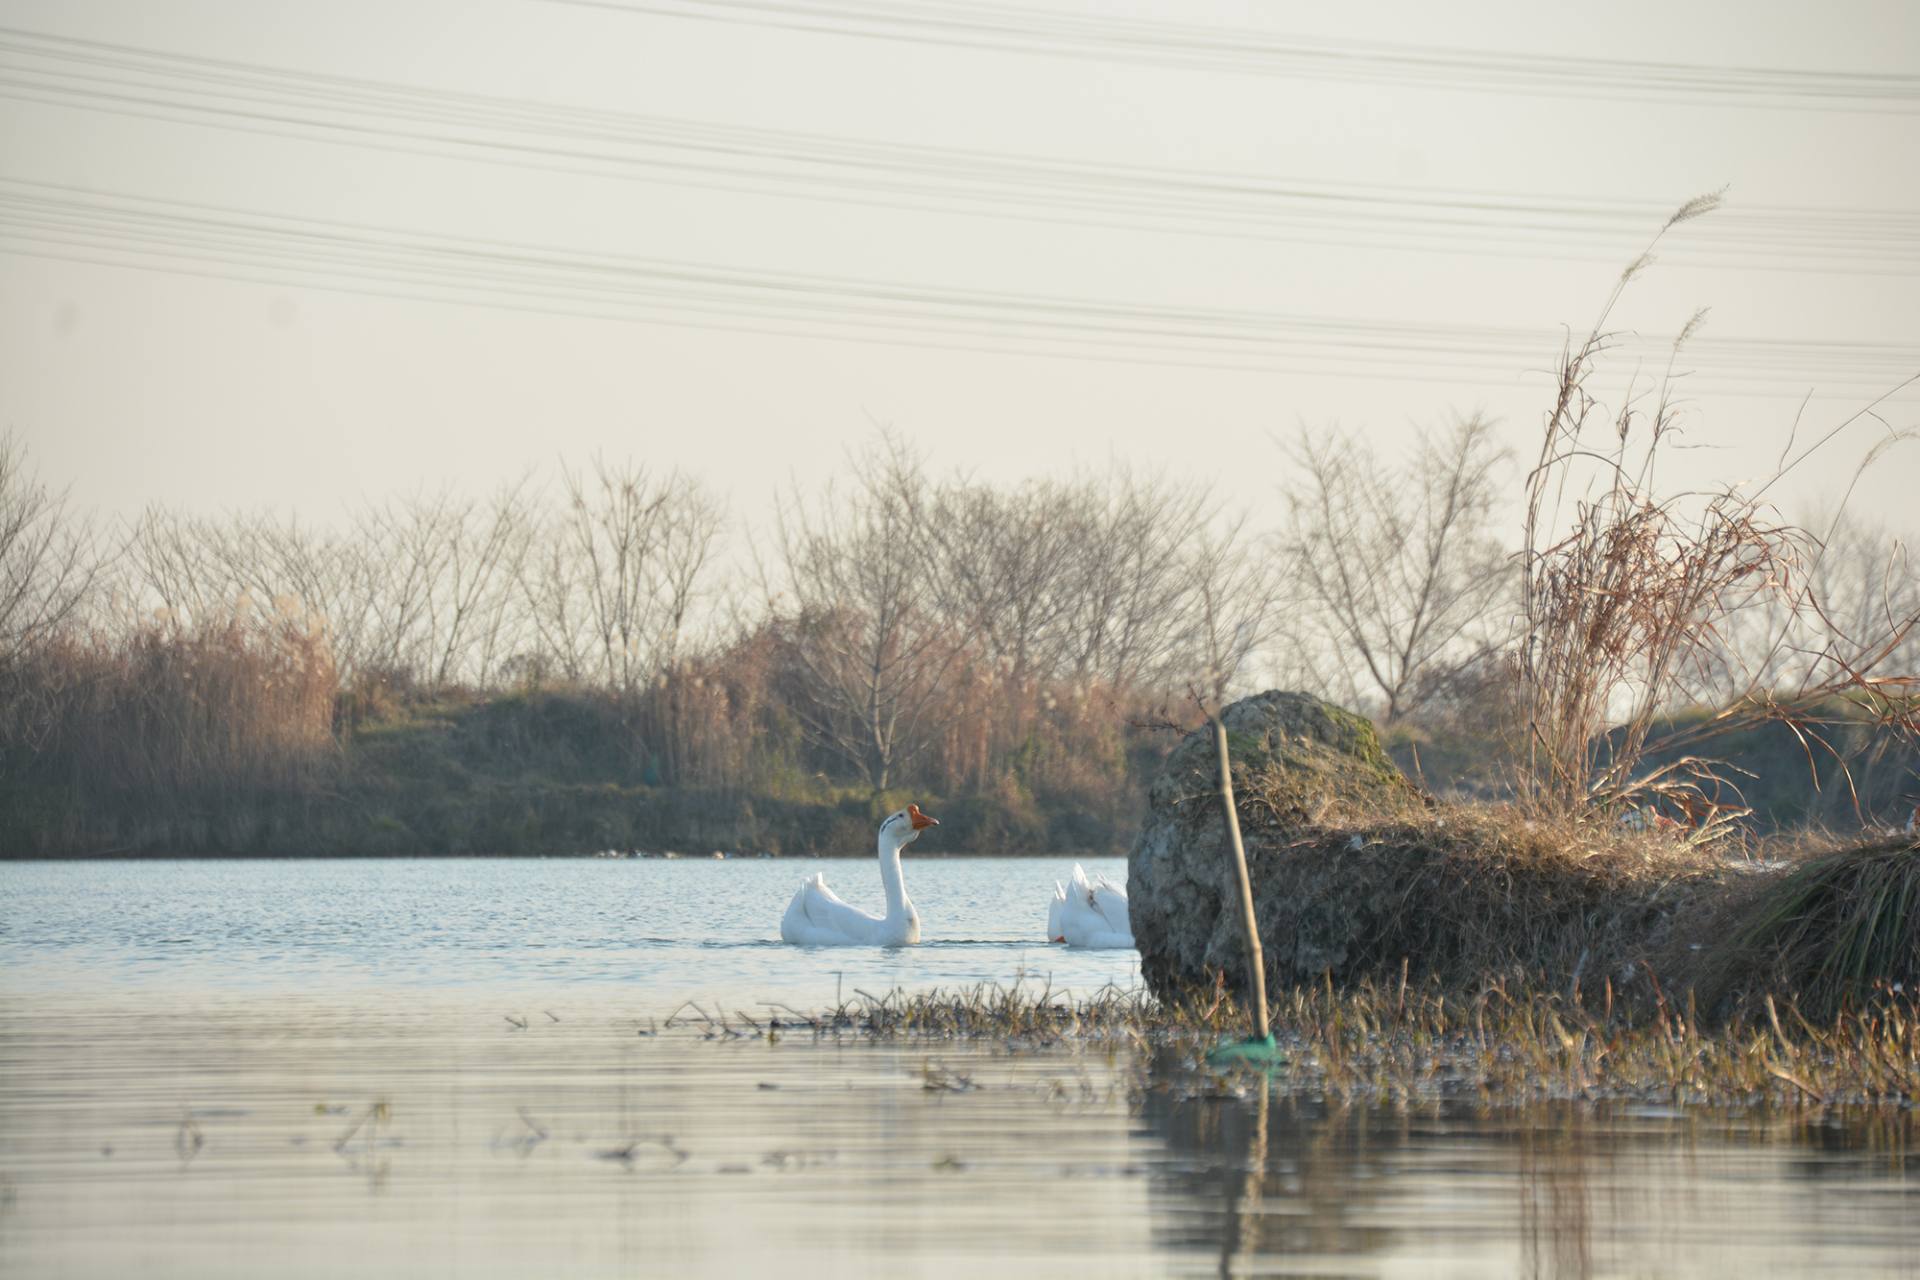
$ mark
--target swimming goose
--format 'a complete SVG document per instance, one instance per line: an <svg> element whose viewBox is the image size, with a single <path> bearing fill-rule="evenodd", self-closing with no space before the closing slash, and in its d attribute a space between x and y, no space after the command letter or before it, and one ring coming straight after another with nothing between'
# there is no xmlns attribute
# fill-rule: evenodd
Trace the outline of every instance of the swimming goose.
<svg viewBox="0 0 1920 1280"><path fill-rule="evenodd" d="M788 943L821 946L846 945L889 946L912 945L920 941L920 919L904 889L900 852L926 829L939 823L911 803L908 808L890 815L880 826L878 838L880 873L886 900L885 915L877 917L846 904L828 887L821 872L806 878L791 901L781 921L781 938Z"/></svg>
<svg viewBox="0 0 1920 1280"><path fill-rule="evenodd" d="M1075 864L1070 887L1062 887L1056 881L1056 893L1049 911L1048 937L1050 941L1065 942L1068 946L1092 949L1124 949L1136 946L1131 929L1128 899L1125 891L1102 876L1090 881L1080 864Z"/></svg>

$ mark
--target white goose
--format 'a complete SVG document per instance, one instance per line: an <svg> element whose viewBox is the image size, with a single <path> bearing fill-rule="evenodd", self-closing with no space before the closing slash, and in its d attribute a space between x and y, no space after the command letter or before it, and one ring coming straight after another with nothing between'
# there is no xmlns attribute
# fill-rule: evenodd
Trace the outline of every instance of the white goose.
<svg viewBox="0 0 1920 1280"><path fill-rule="evenodd" d="M846 904L826 884L823 873L808 877L792 899L781 921L781 938L788 943L822 946L841 945L893 946L917 944L920 939L920 920L904 889L900 851L928 827L938 825L937 820L923 813L914 803L892 815L880 825L878 840L880 871L886 898L886 915L877 917Z"/></svg>
<svg viewBox="0 0 1920 1280"><path fill-rule="evenodd" d="M1124 890L1102 876L1090 881L1082 867L1076 863L1073 872L1071 889L1056 883L1056 891L1049 908L1048 941L1089 949L1128 949L1136 946L1131 929L1128 899Z"/></svg>

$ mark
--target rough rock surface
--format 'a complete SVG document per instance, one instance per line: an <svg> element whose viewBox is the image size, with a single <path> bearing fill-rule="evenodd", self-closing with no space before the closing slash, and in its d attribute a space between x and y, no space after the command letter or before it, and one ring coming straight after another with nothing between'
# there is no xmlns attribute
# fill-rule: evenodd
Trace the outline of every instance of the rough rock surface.
<svg viewBox="0 0 1920 1280"><path fill-rule="evenodd" d="M1246 842L1270 979L1340 967L1347 941L1339 921L1331 921L1331 936L1319 939L1293 919L1285 937L1269 935L1267 925L1287 916L1264 890L1259 866L1285 854L1289 838L1347 823L1385 821L1419 803L1415 791L1384 752L1370 721L1306 693L1270 691L1235 702L1221 714L1228 736L1239 816ZM1224 819L1218 795L1216 755L1210 728L1202 728L1182 739L1151 788L1146 819L1128 855L1128 888L1132 926L1149 989L1164 995L1211 981L1214 973L1243 974L1245 953ZM1296 885L1291 877L1266 877L1267 881Z"/></svg>

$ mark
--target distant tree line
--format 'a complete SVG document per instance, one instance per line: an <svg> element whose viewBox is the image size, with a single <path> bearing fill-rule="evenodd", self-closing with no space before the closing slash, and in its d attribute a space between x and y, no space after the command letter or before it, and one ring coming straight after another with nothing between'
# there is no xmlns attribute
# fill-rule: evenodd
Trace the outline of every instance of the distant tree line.
<svg viewBox="0 0 1920 1280"><path fill-rule="evenodd" d="M1064 478L1003 485L936 473L891 435L826 489L782 494L765 529L742 531L713 492L694 477L596 456L544 486L526 478L481 497L443 490L366 506L329 525L266 512L213 519L158 507L106 526L81 518L35 475L18 440L0 443L0 761L12 778L85 779L123 788L314 787L357 732L422 702L564 691L614 708L639 782L795 795L817 785L975 794L1026 806L1063 793L1116 814L1129 808L1165 743L1140 728L1187 698L1271 683L1309 689L1395 725L1456 724L1514 700L1515 658L1529 638L1527 560L1503 534L1521 478L1486 419L1469 416L1386 462L1359 437L1303 431L1279 449L1278 487L1267 520L1231 511L1212 488L1111 468ZM1889 623L1920 614L1920 584L1885 529L1835 521L1794 562L1795 592L1751 591L1708 618L1702 644L1662 678L1660 705L1710 704L1797 682L1836 659L1834 636L1891 637L1877 665L1913 672L1920 638Z"/></svg>
<svg viewBox="0 0 1920 1280"><path fill-rule="evenodd" d="M31 473L23 447L11 439L0 452L1 572L0 671L9 713L0 752L10 774L61 772L118 786L301 786L362 729L422 702L562 691L614 707L626 727L634 777L654 785L796 791L821 781L879 791L904 785L998 794L1017 804L1062 787L1124 806L1143 748L1132 725L1189 684L1225 687L1243 675L1270 632L1278 574L1271 547L1204 490L1121 470L1002 488L932 475L892 439L840 486L786 496L754 542L732 527L720 500L694 478L600 457L562 470L554 487L514 482L481 499L442 491L365 507L332 526L269 513L210 519L158 507L116 526L92 526Z"/></svg>

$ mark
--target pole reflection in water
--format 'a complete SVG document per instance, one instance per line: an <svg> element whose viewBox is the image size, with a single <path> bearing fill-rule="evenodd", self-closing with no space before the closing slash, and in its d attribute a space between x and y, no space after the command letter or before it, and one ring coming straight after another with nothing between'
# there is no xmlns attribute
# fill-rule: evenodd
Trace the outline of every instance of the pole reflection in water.
<svg viewBox="0 0 1920 1280"><path fill-rule="evenodd" d="M1149 1067L1137 1106L1148 1131L1162 1147L1148 1180L1156 1247L1174 1256L1206 1253L1218 1275L1426 1273L1539 1276L1903 1273L1920 1269L1920 1165L1913 1116L1895 1110L1814 1118L1626 1104L1549 1103L1505 1108L1469 1102L1335 1102L1286 1094L1283 1072L1268 1090L1258 1074L1195 1077L1181 1060L1162 1058Z"/></svg>
<svg viewBox="0 0 1920 1280"><path fill-rule="evenodd" d="M1548 1128L1521 1130L1518 1136L1520 1243L1522 1269L1527 1276L1588 1276L1593 1274L1591 1195L1588 1174L1589 1162L1605 1161L1605 1152L1597 1147L1583 1159L1581 1148L1571 1132L1577 1120L1569 1116L1569 1123Z"/></svg>
<svg viewBox="0 0 1920 1280"><path fill-rule="evenodd" d="M1232 1274L1236 1260L1250 1257L1258 1252L1257 1234L1262 1217L1263 1188L1268 1162L1268 1139L1272 1087L1270 1077L1265 1072L1256 1093L1249 1156L1244 1168L1238 1200L1232 1207L1237 1229L1222 1234L1223 1245L1219 1271L1223 1277Z"/></svg>

